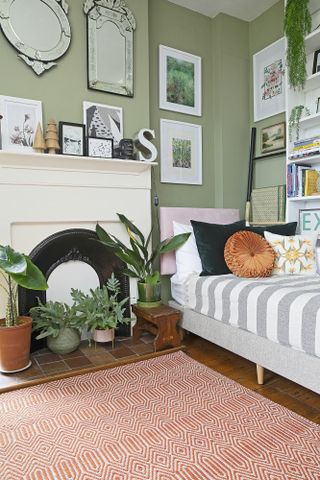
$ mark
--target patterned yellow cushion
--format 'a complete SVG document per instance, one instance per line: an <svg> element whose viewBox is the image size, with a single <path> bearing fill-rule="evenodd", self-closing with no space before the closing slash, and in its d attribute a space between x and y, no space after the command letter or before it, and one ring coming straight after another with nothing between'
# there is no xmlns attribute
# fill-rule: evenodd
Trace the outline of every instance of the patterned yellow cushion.
<svg viewBox="0 0 320 480"><path fill-rule="evenodd" d="M273 248L276 254L276 257L273 275L285 275L290 274L309 275L313 275L317 273L316 264L316 246L318 235L314 234L290 236L284 236L278 235L265 231L264 234L265 238Z"/></svg>

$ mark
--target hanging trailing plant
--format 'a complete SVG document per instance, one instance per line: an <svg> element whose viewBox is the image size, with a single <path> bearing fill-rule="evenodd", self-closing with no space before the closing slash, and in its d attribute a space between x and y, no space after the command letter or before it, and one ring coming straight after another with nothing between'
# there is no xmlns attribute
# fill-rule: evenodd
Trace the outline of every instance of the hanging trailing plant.
<svg viewBox="0 0 320 480"><path fill-rule="evenodd" d="M310 0L288 0L286 6L284 24L284 31L288 42L287 53L288 76L290 86L295 89L303 89L307 77L306 66L305 36L311 32L312 21L308 6Z"/></svg>
<svg viewBox="0 0 320 480"><path fill-rule="evenodd" d="M297 142L299 140L300 130L300 122L302 115L302 113L305 108L303 105L299 105L292 108L289 119L289 138L291 142L293 138L293 132L295 129L295 138Z"/></svg>

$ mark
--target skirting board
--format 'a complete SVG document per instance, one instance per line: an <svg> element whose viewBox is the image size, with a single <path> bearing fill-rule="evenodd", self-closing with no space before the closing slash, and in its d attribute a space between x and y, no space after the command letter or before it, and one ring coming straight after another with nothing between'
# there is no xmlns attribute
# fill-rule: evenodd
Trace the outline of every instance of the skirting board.
<svg viewBox="0 0 320 480"><path fill-rule="evenodd" d="M170 301L169 305L182 311L183 315L180 325L182 328L249 360L262 366L267 369L293 381L315 392L320 394L320 358L306 354L297 350L287 347L271 341L247 331L226 324L204 315L183 307L174 301Z"/></svg>

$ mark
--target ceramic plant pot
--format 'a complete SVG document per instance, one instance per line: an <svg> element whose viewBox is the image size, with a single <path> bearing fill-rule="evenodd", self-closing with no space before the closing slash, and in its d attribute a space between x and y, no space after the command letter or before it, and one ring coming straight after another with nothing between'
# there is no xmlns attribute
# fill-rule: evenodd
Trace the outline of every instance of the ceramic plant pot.
<svg viewBox="0 0 320 480"><path fill-rule="evenodd" d="M55 338L51 336L47 338L47 345L50 350L55 353L60 354L65 354L70 353L76 350L80 344L81 338L80 334L77 329L66 327L60 331L59 335Z"/></svg>
<svg viewBox="0 0 320 480"><path fill-rule="evenodd" d="M30 355L30 349L32 325L32 318L21 316L17 318L18 325L11 327L5 327L5 319L0 319L0 371L4 373L13 373L25 370L31 366Z"/></svg>
<svg viewBox="0 0 320 480"><path fill-rule="evenodd" d="M151 285L146 283L138 282L138 295L139 297L137 302L140 307L151 308L160 306L161 302L161 283L159 282L155 285Z"/></svg>
<svg viewBox="0 0 320 480"><path fill-rule="evenodd" d="M97 329L93 331L93 340L96 342L103 343L110 342L114 342L115 333L115 329L107 329L103 330Z"/></svg>

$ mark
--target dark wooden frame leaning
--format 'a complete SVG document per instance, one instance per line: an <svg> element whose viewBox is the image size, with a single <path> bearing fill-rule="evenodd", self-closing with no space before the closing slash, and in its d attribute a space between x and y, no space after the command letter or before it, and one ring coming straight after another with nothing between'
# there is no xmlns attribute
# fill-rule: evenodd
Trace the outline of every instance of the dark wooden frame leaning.
<svg viewBox="0 0 320 480"><path fill-rule="evenodd" d="M85 130L85 125L76 123L66 122L60 121L59 124L59 142L61 150L60 149L60 154L64 155L77 156L84 156L86 155L86 151ZM82 150L82 154L65 153L63 149L63 127L65 126L69 126L77 128L80 128L82 131L82 146L83 146Z"/></svg>

